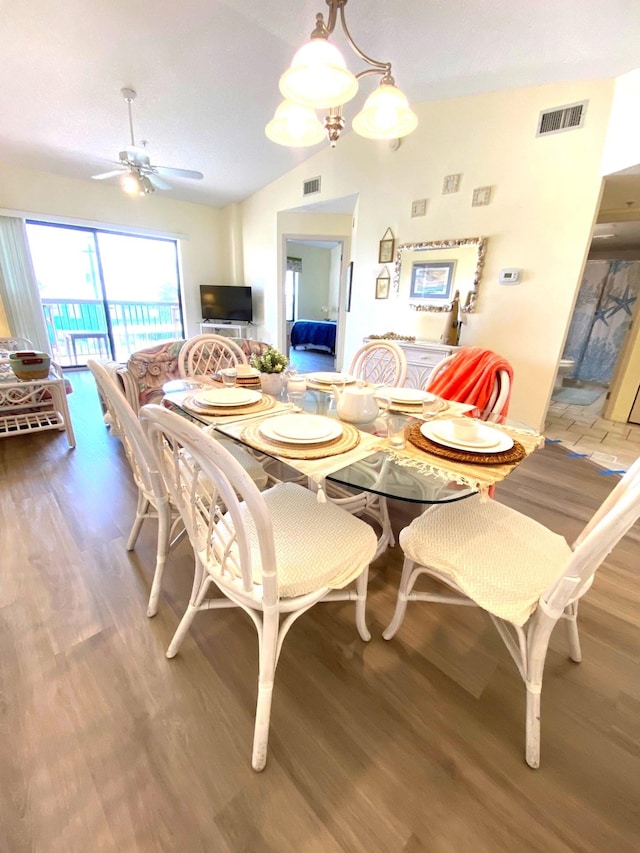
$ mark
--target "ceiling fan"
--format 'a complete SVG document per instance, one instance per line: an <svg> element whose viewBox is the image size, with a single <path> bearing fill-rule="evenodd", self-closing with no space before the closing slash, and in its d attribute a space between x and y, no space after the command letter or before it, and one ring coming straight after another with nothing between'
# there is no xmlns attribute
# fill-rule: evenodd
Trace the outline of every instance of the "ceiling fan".
<svg viewBox="0 0 640 853"><path fill-rule="evenodd" d="M136 91L130 88L123 88L121 92L128 107L129 124L131 143L119 153L118 169L92 176L96 180L102 180L120 176L120 182L122 187L127 193L145 195L153 192L157 189L164 190L172 189L170 185L159 176L166 175L189 179L202 180L203 176L202 172L163 166L152 165L146 147L146 141L141 141L140 145L135 144L131 106L137 95Z"/></svg>

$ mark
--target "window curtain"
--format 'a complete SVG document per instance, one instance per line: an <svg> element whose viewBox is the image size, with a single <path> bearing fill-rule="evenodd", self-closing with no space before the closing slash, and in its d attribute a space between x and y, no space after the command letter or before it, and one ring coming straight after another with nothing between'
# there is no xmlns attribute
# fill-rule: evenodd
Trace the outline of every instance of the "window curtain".
<svg viewBox="0 0 640 853"><path fill-rule="evenodd" d="M287 271L302 273L302 260L299 258L287 257Z"/></svg>
<svg viewBox="0 0 640 853"><path fill-rule="evenodd" d="M576 359L575 377L581 380L609 384L631 321L634 305L640 292L640 261L600 260L587 262L565 346L564 357Z"/></svg>
<svg viewBox="0 0 640 853"><path fill-rule="evenodd" d="M25 223L23 219L0 216L0 295L11 334L28 338L37 351L50 352L50 348L37 283L33 269L27 240Z"/></svg>

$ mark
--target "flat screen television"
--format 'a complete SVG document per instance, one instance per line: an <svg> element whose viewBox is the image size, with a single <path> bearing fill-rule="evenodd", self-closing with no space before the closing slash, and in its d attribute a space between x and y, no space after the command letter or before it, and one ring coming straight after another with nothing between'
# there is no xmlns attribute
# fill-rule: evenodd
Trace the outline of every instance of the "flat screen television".
<svg viewBox="0 0 640 853"><path fill-rule="evenodd" d="M249 286L200 285L202 316L203 320L226 322L252 322L252 290Z"/></svg>

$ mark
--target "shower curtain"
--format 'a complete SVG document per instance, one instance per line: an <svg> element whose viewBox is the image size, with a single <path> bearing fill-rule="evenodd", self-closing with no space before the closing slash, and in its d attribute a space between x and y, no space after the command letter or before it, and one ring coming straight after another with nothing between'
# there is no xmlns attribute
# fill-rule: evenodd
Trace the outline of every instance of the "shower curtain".
<svg viewBox="0 0 640 853"><path fill-rule="evenodd" d="M609 385L626 335L640 290L640 261L599 260L587 261L584 276L579 292L564 351L564 357L576 359L576 368L573 374L574 378Z"/></svg>

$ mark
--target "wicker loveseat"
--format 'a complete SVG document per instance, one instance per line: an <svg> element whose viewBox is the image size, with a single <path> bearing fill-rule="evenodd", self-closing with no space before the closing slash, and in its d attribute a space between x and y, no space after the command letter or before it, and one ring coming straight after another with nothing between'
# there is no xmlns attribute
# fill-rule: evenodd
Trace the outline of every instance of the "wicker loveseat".
<svg viewBox="0 0 640 853"><path fill-rule="evenodd" d="M126 366L117 368L117 374L122 384L126 398L136 413L144 404L160 402L163 396L162 387L167 381L181 379L178 368L178 358L185 340L172 340L135 352L129 357ZM234 338L232 339L242 350L248 359L254 354L262 354L270 345L260 341Z"/></svg>

